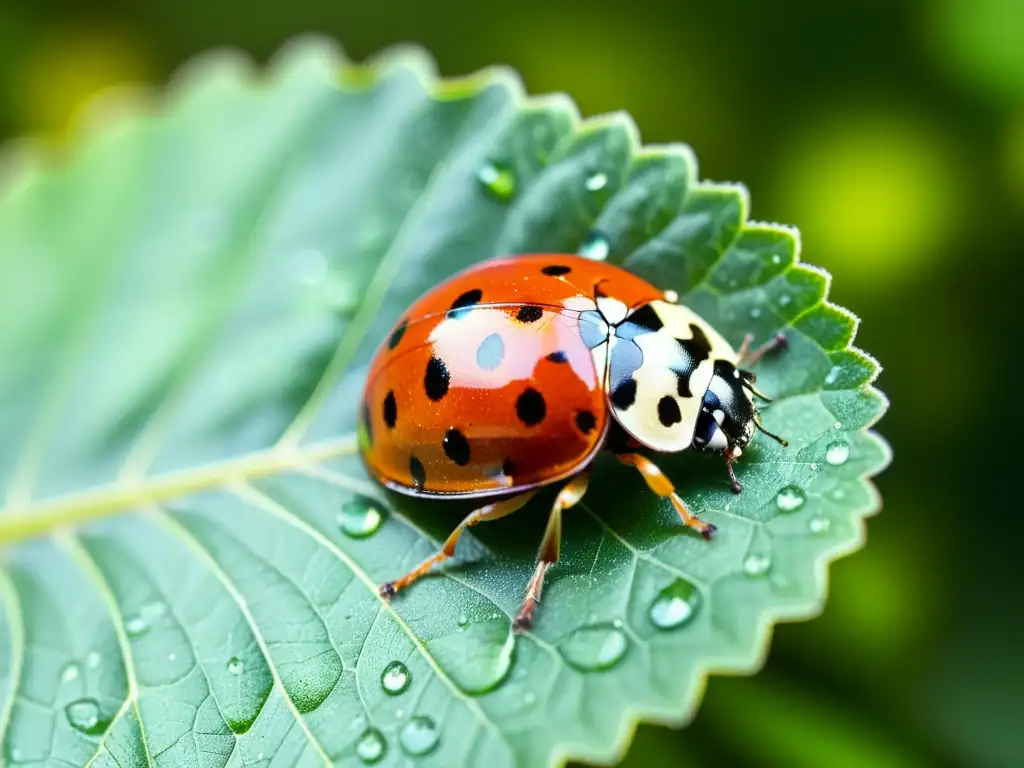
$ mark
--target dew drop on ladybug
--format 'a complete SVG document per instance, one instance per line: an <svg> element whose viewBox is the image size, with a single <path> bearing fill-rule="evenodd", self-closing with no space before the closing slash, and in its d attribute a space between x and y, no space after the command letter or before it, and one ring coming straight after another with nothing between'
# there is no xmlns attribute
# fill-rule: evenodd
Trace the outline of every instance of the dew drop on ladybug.
<svg viewBox="0 0 1024 768"><path fill-rule="evenodd" d="M562 512L584 497L593 458L603 449L637 469L653 492L670 500L685 525L710 540L716 528L693 515L655 463L635 450L674 453L690 448L723 454L734 492L741 490L731 467L760 427L753 374L745 367L786 342L782 335L754 352L745 343L736 351L710 324L679 302L675 291L660 289L619 267L572 254L542 254L495 259L475 265L434 288L409 307L382 343L371 364L362 401L359 429L360 452L370 475L387 488L406 495L440 498L480 498L480 506L463 520L438 552L407 574L380 587L382 595L391 596L452 555L460 533L470 525L508 515L525 505L542 486L564 483L552 507L534 573L515 623L516 630L529 629L547 568L558 559Z"/></svg>

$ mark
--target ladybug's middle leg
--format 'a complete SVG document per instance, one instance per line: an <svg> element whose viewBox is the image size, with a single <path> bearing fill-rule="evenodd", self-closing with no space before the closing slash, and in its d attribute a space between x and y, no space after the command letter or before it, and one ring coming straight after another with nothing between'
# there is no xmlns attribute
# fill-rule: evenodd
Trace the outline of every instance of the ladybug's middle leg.
<svg viewBox="0 0 1024 768"><path fill-rule="evenodd" d="M543 583L548 567L559 559L562 526L561 521L562 511L573 506L580 501L586 492L590 475L589 471L582 471L561 489L552 507L538 555L538 562L527 588L523 603L513 625L516 632L530 629L535 608L540 599Z"/></svg>
<svg viewBox="0 0 1024 768"><path fill-rule="evenodd" d="M616 456L620 462L635 467L643 476L650 489L660 496L669 499L685 525L696 530L706 539L710 539L717 530L715 525L702 521L689 511L685 504L675 491L673 484L652 461L639 454L631 453L617 453Z"/></svg>
<svg viewBox="0 0 1024 768"><path fill-rule="evenodd" d="M520 509L535 495L537 491L528 491L506 499L478 508L461 521L445 542L440 551L425 560L411 571L398 579L386 583L380 587L379 592L382 597L389 597L411 584L427 573L433 566L453 556L457 541L466 528L482 522L494 520L504 517Z"/></svg>

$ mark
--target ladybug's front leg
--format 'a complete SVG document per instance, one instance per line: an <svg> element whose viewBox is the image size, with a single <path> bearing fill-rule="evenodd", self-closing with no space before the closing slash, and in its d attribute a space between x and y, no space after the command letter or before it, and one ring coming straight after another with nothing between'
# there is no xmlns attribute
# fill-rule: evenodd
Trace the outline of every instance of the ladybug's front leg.
<svg viewBox="0 0 1024 768"><path fill-rule="evenodd" d="M630 453L619 453L615 455L620 462L634 467L639 470L651 490L661 497L669 499L685 525L697 531L706 539L710 540L717 530L715 525L702 521L689 511L685 504L675 491L672 483L653 462L640 454Z"/></svg>
<svg viewBox="0 0 1024 768"><path fill-rule="evenodd" d="M577 504L586 492L589 479L589 470L576 475L559 493L552 508L538 555L538 561L533 575L528 585L522 606L513 624L515 631L523 631L531 628L533 615L536 605L540 600L543 583L548 567L559 559L561 534L561 512Z"/></svg>

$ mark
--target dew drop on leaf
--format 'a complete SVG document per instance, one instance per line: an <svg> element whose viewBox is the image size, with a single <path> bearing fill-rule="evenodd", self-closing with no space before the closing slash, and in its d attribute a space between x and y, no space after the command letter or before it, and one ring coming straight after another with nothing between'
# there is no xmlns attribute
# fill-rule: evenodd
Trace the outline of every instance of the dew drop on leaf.
<svg viewBox="0 0 1024 768"><path fill-rule="evenodd" d="M586 189L592 192L598 191L606 187L608 182L608 178L607 175L601 172L597 172L588 177L585 182Z"/></svg>
<svg viewBox="0 0 1024 768"><path fill-rule="evenodd" d="M438 727L432 719L426 716L415 716L405 725L398 738L404 751L409 754L415 756L425 755L434 749L439 741L439 734Z"/></svg>
<svg viewBox="0 0 1024 768"><path fill-rule="evenodd" d="M94 669L98 667L101 660L101 656L99 652L95 651L92 651L87 654L85 661L87 667Z"/></svg>
<svg viewBox="0 0 1024 768"><path fill-rule="evenodd" d="M364 538L373 534L379 529L383 519L381 511L374 501L364 497L356 497L343 505L337 519L340 530L350 538Z"/></svg>
<svg viewBox="0 0 1024 768"><path fill-rule="evenodd" d="M236 656L234 656L227 662L227 671L233 675L239 675L243 673L245 669L245 665L243 661Z"/></svg>
<svg viewBox="0 0 1024 768"><path fill-rule="evenodd" d="M536 701L536 694L532 692L527 692L524 697L524 703L528 705L533 705Z"/></svg>
<svg viewBox="0 0 1024 768"><path fill-rule="evenodd" d="M683 626L691 621L699 610L702 602L701 594L694 585L683 579L679 578L663 589L658 595L650 607L649 615L653 624L660 629L673 629Z"/></svg>
<svg viewBox="0 0 1024 768"><path fill-rule="evenodd" d="M767 555L759 554L750 554L743 560L743 569L746 574L750 576L761 576L767 573L771 566L771 560Z"/></svg>
<svg viewBox="0 0 1024 768"><path fill-rule="evenodd" d="M782 257L778 254L774 254L771 259L772 263L776 265L781 264L782 260Z"/></svg>
<svg viewBox="0 0 1024 768"><path fill-rule="evenodd" d="M464 614L460 614L457 618L456 622L458 627L462 628L466 626L469 621L468 617Z"/></svg>
<svg viewBox="0 0 1024 768"><path fill-rule="evenodd" d="M787 306L791 303L792 299L788 294L782 294L778 300L779 305L783 307Z"/></svg>
<svg viewBox="0 0 1024 768"><path fill-rule="evenodd" d="M95 699L83 698L72 702L65 707L65 713L69 723L72 727L81 732L90 735L102 734L109 724L109 720L101 717L99 704Z"/></svg>
<svg viewBox="0 0 1024 768"><path fill-rule="evenodd" d="M776 505L780 512L787 513L795 512L803 506L806 500L806 497L803 490L796 486L792 485L785 487L778 492L776 499Z"/></svg>
<svg viewBox="0 0 1024 768"><path fill-rule="evenodd" d="M826 376L824 380L825 385L830 386L834 385L837 381L841 372L841 368L838 366L833 366L830 370Z"/></svg>
<svg viewBox="0 0 1024 768"><path fill-rule="evenodd" d="M828 518L820 516L814 516L808 522L808 529L812 534L821 536L826 534L830 528L830 521Z"/></svg>
<svg viewBox="0 0 1024 768"><path fill-rule="evenodd" d="M494 163L487 163L477 172L477 179L492 196L502 202L508 202L516 195L516 179L510 168Z"/></svg>
<svg viewBox="0 0 1024 768"><path fill-rule="evenodd" d="M596 671L609 669L617 664L624 656L628 647L628 640L621 630L611 626L588 626L575 630L559 647L564 658L572 666L582 671Z"/></svg>
<svg viewBox="0 0 1024 768"><path fill-rule="evenodd" d="M63 667L61 674L61 681L65 683L71 682L78 678L80 674L80 669L78 664L74 662L70 662Z"/></svg>
<svg viewBox="0 0 1024 768"><path fill-rule="evenodd" d="M759 318L762 314L762 308L758 307L751 308L749 313L751 318L755 319Z"/></svg>
<svg viewBox="0 0 1024 768"><path fill-rule="evenodd" d="M391 662L386 666L381 675L381 683L386 693L393 696L398 695L405 691L408 687L411 681L411 675L406 665L401 662L396 660Z"/></svg>
<svg viewBox="0 0 1024 768"><path fill-rule="evenodd" d="M837 442L827 446L825 457L827 463L833 466L839 466L843 464L848 460L850 453L849 445L845 442Z"/></svg>
<svg viewBox="0 0 1024 768"><path fill-rule="evenodd" d="M385 756L387 749L387 743L382 733L378 729L371 727L365 730L359 738L356 744L356 754L363 763L368 764L373 764L378 762Z"/></svg>
<svg viewBox="0 0 1024 768"><path fill-rule="evenodd" d="M124 627L127 636L131 638L136 638L145 634L150 629L148 622L140 615L126 619Z"/></svg>
<svg viewBox="0 0 1024 768"><path fill-rule="evenodd" d="M597 261L604 261L608 256L610 252L610 242L606 235L597 230L593 230L588 236L578 250L578 254L587 258Z"/></svg>

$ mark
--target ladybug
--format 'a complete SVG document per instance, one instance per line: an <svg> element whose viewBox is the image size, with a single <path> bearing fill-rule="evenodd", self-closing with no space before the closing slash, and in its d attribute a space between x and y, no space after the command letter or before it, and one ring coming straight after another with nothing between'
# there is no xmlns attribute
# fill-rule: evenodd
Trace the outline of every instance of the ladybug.
<svg viewBox="0 0 1024 768"><path fill-rule="evenodd" d="M782 335L752 353L747 336L738 352L698 314L678 303L675 292L662 290L619 267L573 255L540 254L493 259L479 264L442 283L412 304L378 349L370 367L361 404L358 434L361 456L370 474L387 489L416 497L480 498L483 504L460 523L438 552L407 574L380 587L381 596L390 597L454 554L459 535L469 526L503 517L523 507L541 487L568 480L553 503L534 571L513 628L529 629L547 568L559 558L562 511L579 502L587 488L591 463L602 449L611 450L618 460L639 470L652 492L670 500L684 524L710 540L716 528L694 516L654 462L635 451L640 448L672 454L690 448L723 454L734 492L742 490L731 467L758 429L785 445L784 440L763 430L753 396L768 400L754 388L755 375L746 368L767 352L786 345Z"/></svg>

